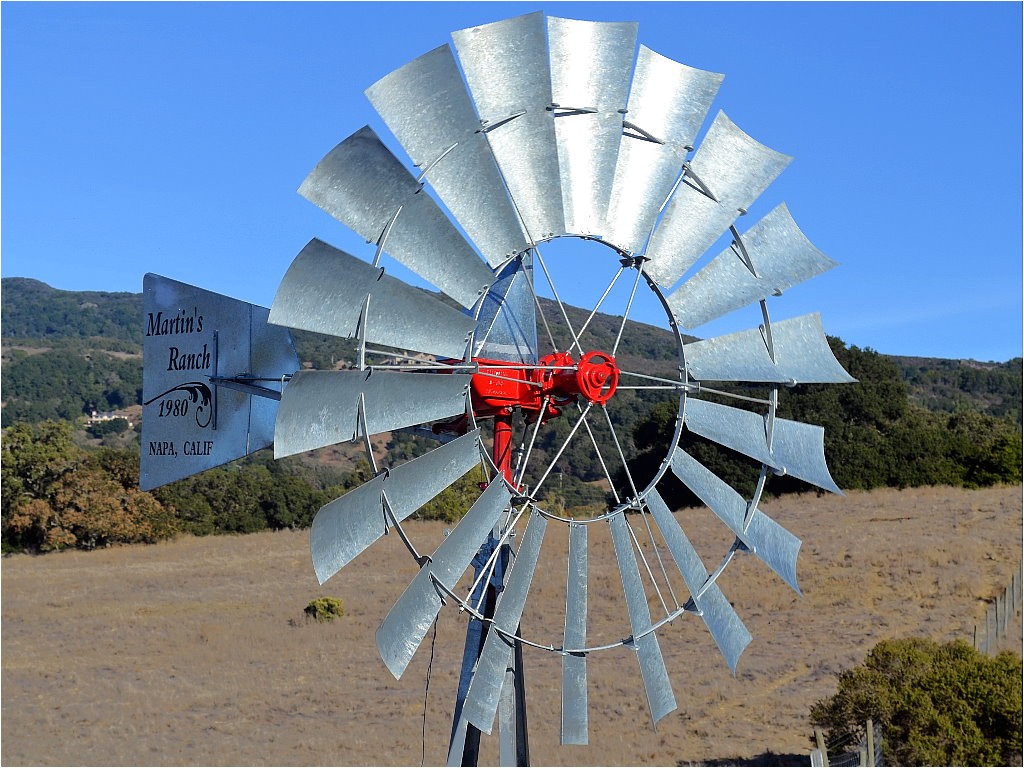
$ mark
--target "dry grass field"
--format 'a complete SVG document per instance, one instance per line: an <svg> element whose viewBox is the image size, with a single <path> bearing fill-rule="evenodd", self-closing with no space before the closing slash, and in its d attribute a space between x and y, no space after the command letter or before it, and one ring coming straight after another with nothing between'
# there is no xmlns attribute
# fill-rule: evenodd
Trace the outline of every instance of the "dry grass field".
<svg viewBox="0 0 1024 768"><path fill-rule="evenodd" d="M377 657L373 632L416 570L397 536L387 536L321 588L309 563L307 531L195 539L87 552L2 559L2 761L4 765L414 765L444 763L466 618L448 606L439 616L424 726L424 686L432 649L430 633L401 681L394 681ZM914 635L971 641L973 627L1022 559L1022 489L1014 487L974 491L938 488L785 498L765 505L767 513L804 540L798 569L803 596L797 596L755 558L744 555L730 565L719 582L754 636L733 678L699 619L689 615L658 633L680 708L652 729L634 655L625 648L593 655L590 662L590 746L558 747L560 672L556 656L527 648L526 666L532 760L549 765L723 764L807 761L810 704L834 692L836 672L861 662L869 649L882 638ZM524 632L539 640L560 642L564 597L566 535L562 526L551 525L523 620ZM614 558L597 532L592 536L590 641L621 639L628 634ZM305 623L302 608L321 594L343 598L347 615L332 624ZM687 531L700 547L727 541L706 513L679 513ZM410 525L423 550L441 541L441 524ZM1019 650L1022 636L1018 617L1006 644ZM494 740L487 740L481 761L496 763Z"/></svg>

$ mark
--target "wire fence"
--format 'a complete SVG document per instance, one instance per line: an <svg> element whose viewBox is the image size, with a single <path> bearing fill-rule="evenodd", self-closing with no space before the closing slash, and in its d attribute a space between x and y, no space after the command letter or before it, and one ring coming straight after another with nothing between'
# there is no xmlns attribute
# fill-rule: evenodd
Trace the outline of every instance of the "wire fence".
<svg viewBox="0 0 1024 768"><path fill-rule="evenodd" d="M883 739L880 725L868 719L865 724L865 735L858 740L851 736L827 743L821 730L815 728L814 733L817 748L811 751L810 766L883 766Z"/></svg>
<svg viewBox="0 0 1024 768"><path fill-rule="evenodd" d="M984 623L974 625L973 644L977 651L987 654L996 653L1001 640L1007 635L1012 621L1022 605L1022 564L1019 564L1016 570L1011 576L1009 584L994 597L987 607Z"/></svg>

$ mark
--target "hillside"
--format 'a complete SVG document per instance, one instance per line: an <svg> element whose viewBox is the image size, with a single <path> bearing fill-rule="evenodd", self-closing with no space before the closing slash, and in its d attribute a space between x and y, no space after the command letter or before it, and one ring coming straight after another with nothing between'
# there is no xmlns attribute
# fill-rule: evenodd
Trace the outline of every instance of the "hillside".
<svg viewBox="0 0 1024 768"><path fill-rule="evenodd" d="M451 604L441 610L432 656L429 634L401 681L393 679L377 656L373 632L417 570L397 536L387 536L320 588L310 565L308 532L284 531L246 536L185 538L164 544L2 559L2 764L7 765L420 765L443 765L466 620ZM732 677L702 623L691 615L657 631L679 707L652 729L635 655L621 649L595 653L589 662L590 746L558 747L560 673L557 658L528 647L525 652L531 757L539 765L807 765L810 746L809 706L835 691L837 673L859 663L881 639L914 636L971 641L991 599L1007 585L1021 558L1021 487L969 491L945 488L851 492L845 497L808 494L780 499L767 507L772 517L803 539L798 568L802 596L796 595L754 557L740 557L727 567L720 584L754 638ZM566 527L551 524L522 622L531 638L561 642L566 569ZM588 638L617 640L629 632L609 539L592 536ZM342 598L347 614L332 624L305 623L302 612L309 600L325 595ZM702 552L723 528L708 515L680 511L679 520ZM441 540L443 523L412 523L409 536L426 547ZM1019 609L1003 647L1020 649ZM489 739L480 764L497 765L493 739Z"/></svg>
<svg viewBox="0 0 1024 768"><path fill-rule="evenodd" d="M141 360L142 293L64 291L29 278L3 278L0 282L0 335L3 357L4 426L18 419L73 418L92 403L100 411L140 402L141 374L132 375ZM933 411L971 410L1020 422L1024 389L1021 358L1000 362L910 357L891 357L906 381L911 400ZM650 364L654 370L673 370L676 348L668 330L640 323L628 322L620 349L623 361ZM300 358L318 368L331 368L353 359L352 345L348 341L297 331L294 336ZM589 328L595 348L612 347L619 319L598 313ZM562 319L552 303L543 299L555 336L567 338ZM579 328L590 312L568 306L571 321ZM59 368L66 368L64 376L53 375ZM7 404L22 401L15 409L8 409ZM42 387L39 379L52 379Z"/></svg>

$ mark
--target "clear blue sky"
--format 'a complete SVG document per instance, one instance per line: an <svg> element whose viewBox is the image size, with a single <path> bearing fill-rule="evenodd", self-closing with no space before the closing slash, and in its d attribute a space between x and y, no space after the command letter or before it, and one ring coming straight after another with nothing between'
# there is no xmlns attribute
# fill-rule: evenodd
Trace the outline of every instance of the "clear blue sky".
<svg viewBox="0 0 1024 768"><path fill-rule="evenodd" d="M742 229L783 200L812 241L842 266L787 293L772 304L773 320L820 310L828 333L884 353L1003 361L1022 351L1022 5L1018 3L387 3L66 4L3 2L2 13L2 275L33 277L61 289L141 291L143 274L151 271L268 306L290 261L313 235L369 260L372 249L294 192L309 170L340 140L368 123L398 149L362 91L391 70L449 40L450 31L537 10L568 18L639 22L639 42L682 63L727 74L716 104L753 137L795 158ZM699 329L702 336L736 329L726 321Z"/></svg>

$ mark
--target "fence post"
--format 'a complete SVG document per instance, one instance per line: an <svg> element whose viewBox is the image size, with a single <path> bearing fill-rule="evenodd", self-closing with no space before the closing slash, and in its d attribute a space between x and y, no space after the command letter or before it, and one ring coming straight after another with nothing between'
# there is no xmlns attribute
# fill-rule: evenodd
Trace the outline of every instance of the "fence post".
<svg viewBox="0 0 1024 768"><path fill-rule="evenodd" d="M829 764L828 756L823 734L821 730L815 727L814 733L817 749L821 756L822 761L821 765L828 768Z"/></svg>
<svg viewBox="0 0 1024 768"><path fill-rule="evenodd" d="M873 721L870 717L866 722L866 736L867 766L875 766L875 759L874 736Z"/></svg>

